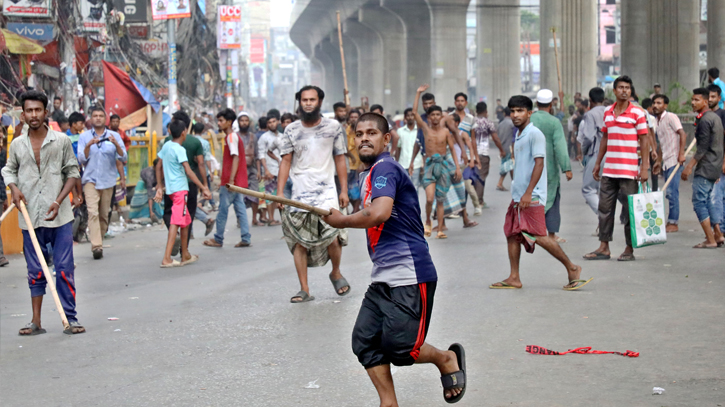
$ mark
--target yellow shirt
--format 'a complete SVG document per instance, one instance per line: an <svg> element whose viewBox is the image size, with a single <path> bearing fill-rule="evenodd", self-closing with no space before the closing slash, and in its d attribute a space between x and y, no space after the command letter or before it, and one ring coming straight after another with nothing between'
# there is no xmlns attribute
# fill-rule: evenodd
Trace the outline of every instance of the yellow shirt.
<svg viewBox="0 0 725 407"><path fill-rule="evenodd" d="M354 170L359 168L361 163L360 161L358 152L355 143L356 132L349 125L346 130L347 136L347 148L349 153L354 159L348 157L349 163L349 170Z"/></svg>

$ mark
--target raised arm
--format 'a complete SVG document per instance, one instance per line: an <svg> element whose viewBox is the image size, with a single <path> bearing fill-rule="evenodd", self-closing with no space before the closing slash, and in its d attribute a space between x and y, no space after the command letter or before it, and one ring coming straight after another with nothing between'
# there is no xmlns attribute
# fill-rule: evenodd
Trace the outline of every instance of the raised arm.
<svg viewBox="0 0 725 407"><path fill-rule="evenodd" d="M428 134L429 128L418 112L419 103L422 93L426 91L430 85L424 84L417 89L416 97L415 98L413 107L413 111L418 127L423 131L424 135Z"/></svg>

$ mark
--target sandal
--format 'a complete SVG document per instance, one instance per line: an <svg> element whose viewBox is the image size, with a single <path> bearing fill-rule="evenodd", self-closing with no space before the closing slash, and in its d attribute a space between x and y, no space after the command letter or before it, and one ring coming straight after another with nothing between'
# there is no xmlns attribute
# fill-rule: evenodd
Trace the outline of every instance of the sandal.
<svg viewBox="0 0 725 407"><path fill-rule="evenodd" d="M489 288L492 289L520 289L523 287L519 287L513 286L503 281L496 283L490 285Z"/></svg>
<svg viewBox="0 0 725 407"><path fill-rule="evenodd" d="M203 242L203 244L204 246L220 248L224 245L223 244L218 242L214 239L209 239Z"/></svg>
<svg viewBox="0 0 725 407"><path fill-rule="evenodd" d="M611 255L605 254L598 252L595 251L583 256L584 259L589 260L609 260L611 257Z"/></svg>
<svg viewBox="0 0 725 407"><path fill-rule="evenodd" d="M270 222L266 225L269 226L276 226L281 225L281 222L276 220Z"/></svg>
<svg viewBox="0 0 725 407"><path fill-rule="evenodd" d="M591 281L593 280L593 276L591 279L585 280L578 279L569 281L569 282L570 283L563 287L563 290L571 291L576 290L582 287L587 284ZM576 283L576 285L572 286L571 285L573 284Z"/></svg>
<svg viewBox="0 0 725 407"><path fill-rule="evenodd" d="M69 321L70 328L65 330L64 331L65 334L71 334L69 335L77 334L81 334L86 332L85 328L77 321Z"/></svg>
<svg viewBox="0 0 725 407"><path fill-rule="evenodd" d="M337 280L333 280L331 276L330 275L330 280L338 296L344 296L350 293L351 288L349 284L345 278L343 277ZM345 287L349 288L348 289L340 294L340 290Z"/></svg>
<svg viewBox="0 0 725 407"><path fill-rule="evenodd" d="M443 386L443 396L446 402L450 404L458 402L464 396L466 388L466 373L465 352L461 344L455 343L450 346L448 350L453 351L456 355L459 367L459 371L447 374L441 376L441 382ZM461 391L458 395L448 398L445 397L445 390L461 389Z"/></svg>
<svg viewBox="0 0 725 407"><path fill-rule="evenodd" d="M635 261L635 256L632 254L628 253L624 253L616 260L624 262L629 261Z"/></svg>
<svg viewBox="0 0 725 407"><path fill-rule="evenodd" d="M19 330L19 336L33 336L41 334L45 334L47 332L44 328L39 328L37 325L32 322L30 322L24 327ZM26 330L29 330L29 332L22 332Z"/></svg>
<svg viewBox="0 0 725 407"><path fill-rule="evenodd" d="M160 268L170 268L179 267L183 264L174 258L172 261L172 263L168 264L162 264L161 263Z"/></svg>
<svg viewBox="0 0 725 407"><path fill-rule="evenodd" d="M424 227L424 236L426 237L430 237L432 233L432 225L428 224L425 224Z"/></svg>
<svg viewBox="0 0 725 407"><path fill-rule="evenodd" d="M292 303L300 303L312 301L316 298L314 296L310 296L307 292L300 290L297 294L290 299L291 304ZM295 302L295 298L300 298L300 300Z"/></svg>
<svg viewBox="0 0 725 407"><path fill-rule="evenodd" d="M251 246L251 242L247 242L241 241L234 246L236 248L249 247Z"/></svg>
<svg viewBox="0 0 725 407"><path fill-rule="evenodd" d="M464 224L463 228L472 228L478 226L479 223L475 221L471 221L467 224Z"/></svg>
<svg viewBox="0 0 725 407"><path fill-rule="evenodd" d="M199 260L199 256L197 255L191 255L191 257L187 260L181 262L179 266L183 266L194 263Z"/></svg>
<svg viewBox="0 0 725 407"><path fill-rule="evenodd" d="M693 248L698 249L714 249L720 247L720 244L722 243L718 243L714 246L709 246L704 242L702 242L694 246L693 247Z"/></svg>
<svg viewBox="0 0 725 407"><path fill-rule="evenodd" d="M448 237L445 233L441 232L438 232L436 238L437 239L447 239Z"/></svg>

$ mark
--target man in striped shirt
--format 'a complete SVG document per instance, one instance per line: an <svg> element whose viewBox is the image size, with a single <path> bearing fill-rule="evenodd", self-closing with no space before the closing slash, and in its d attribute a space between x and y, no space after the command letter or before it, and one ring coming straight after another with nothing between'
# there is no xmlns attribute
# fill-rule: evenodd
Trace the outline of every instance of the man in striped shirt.
<svg viewBox="0 0 725 407"><path fill-rule="evenodd" d="M647 182L649 167L649 154L642 154L642 163L639 167L637 149L639 144L642 151L649 151L647 118L644 111L630 102L632 90L632 80L626 75L617 78L614 83L614 91L617 101L604 112L604 124L600 150L593 171L594 180L600 180L600 199L598 208L600 245L598 249L584 256L587 260L608 260L611 256L609 243L612 239L617 198L621 194L626 196L637 193L638 181ZM620 261L635 261L630 232L628 207L624 205L623 209L626 249L618 259ZM606 159L601 177L599 172L606 153Z"/></svg>

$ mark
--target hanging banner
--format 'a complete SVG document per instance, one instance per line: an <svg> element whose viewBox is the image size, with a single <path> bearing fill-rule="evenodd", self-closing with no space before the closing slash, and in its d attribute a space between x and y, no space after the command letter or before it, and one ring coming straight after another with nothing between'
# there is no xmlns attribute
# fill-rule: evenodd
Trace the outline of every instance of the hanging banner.
<svg viewBox="0 0 725 407"><path fill-rule="evenodd" d="M148 23L148 18L147 8L148 6L148 0L113 0L113 8L124 13L126 23Z"/></svg>
<svg viewBox="0 0 725 407"><path fill-rule="evenodd" d="M51 17L51 0L4 0L3 5L3 15L8 16L35 17Z"/></svg>
<svg viewBox="0 0 725 407"><path fill-rule="evenodd" d="M265 64L265 38L252 38L250 48L250 63L255 64Z"/></svg>
<svg viewBox="0 0 725 407"><path fill-rule="evenodd" d="M217 48L222 49L237 49L241 48L241 44L242 22L241 18L242 10L241 6L237 6L219 5L217 16Z"/></svg>
<svg viewBox="0 0 725 407"><path fill-rule="evenodd" d="M190 0L151 0L152 8L153 20L160 20L175 19L191 17L191 13L189 5Z"/></svg>
<svg viewBox="0 0 725 407"><path fill-rule="evenodd" d="M30 39L40 41L52 41L54 36L53 32L54 24L39 24L19 22L8 22L7 28L9 31Z"/></svg>
<svg viewBox="0 0 725 407"><path fill-rule="evenodd" d="M83 32L100 32L105 26L105 3L98 0L81 0L81 11Z"/></svg>

